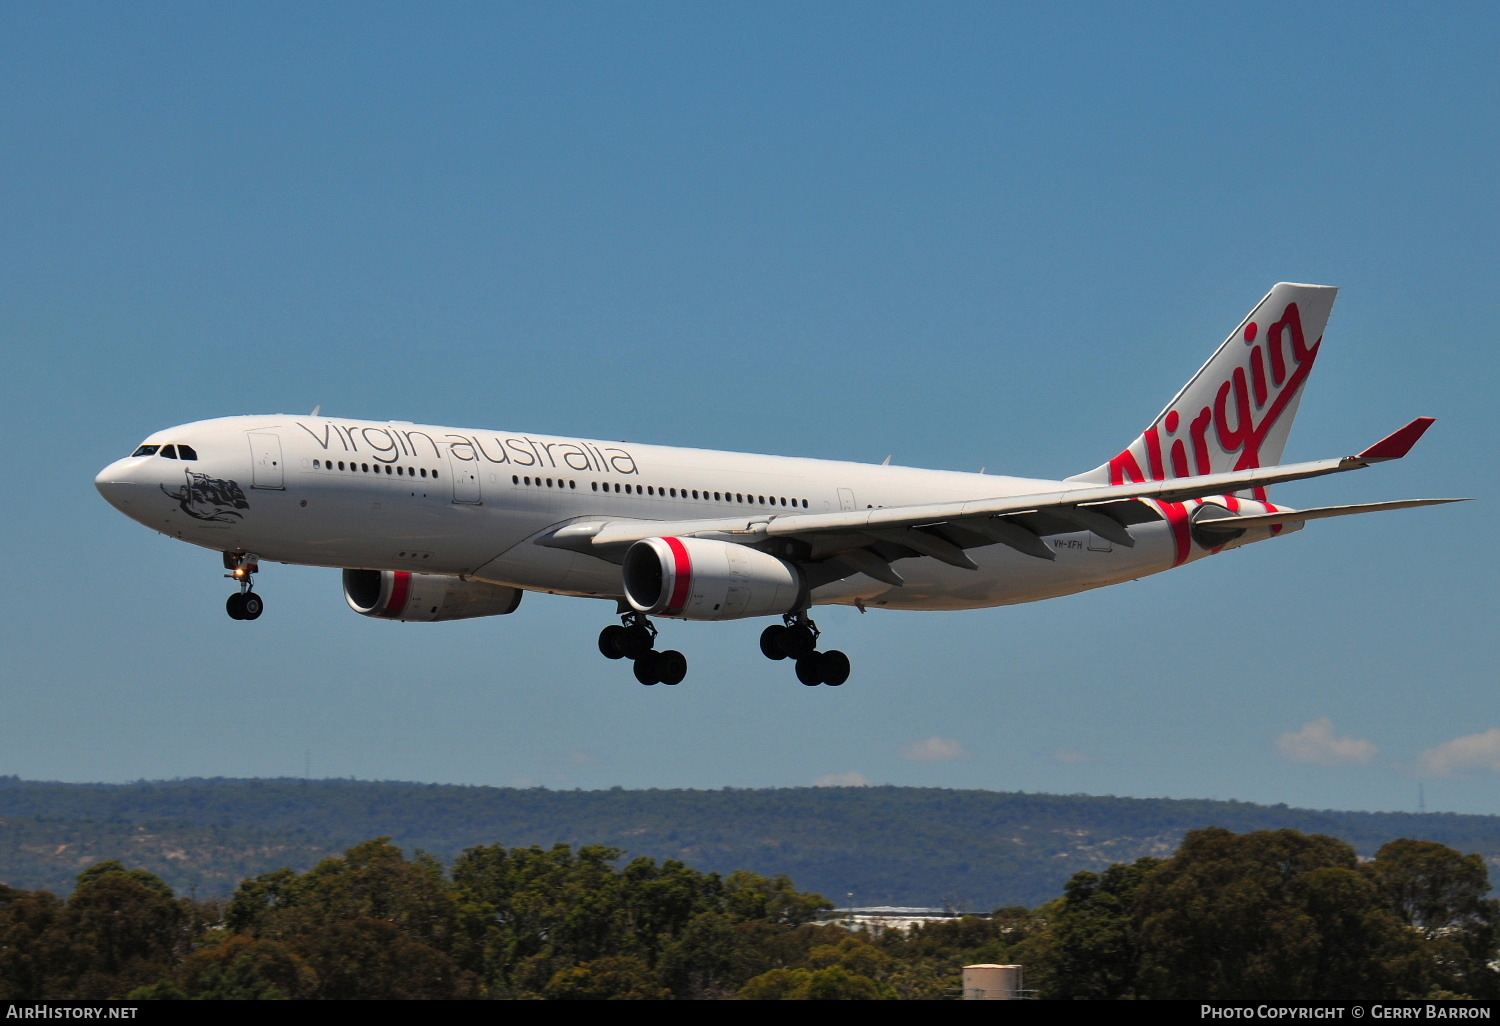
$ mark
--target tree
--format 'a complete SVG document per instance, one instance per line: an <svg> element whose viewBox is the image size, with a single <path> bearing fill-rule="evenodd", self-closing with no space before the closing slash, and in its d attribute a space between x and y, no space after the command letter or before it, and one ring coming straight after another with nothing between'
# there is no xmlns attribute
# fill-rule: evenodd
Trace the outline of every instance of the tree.
<svg viewBox="0 0 1500 1026"><path fill-rule="evenodd" d="M745 871L736 871L724 879L724 909L731 917L742 921L759 920L791 927L799 926L811 922L820 914L833 908L833 904L821 895L797 891L789 877L784 874L769 878Z"/></svg>
<svg viewBox="0 0 1500 1026"><path fill-rule="evenodd" d="M639 958L628 956L614 956L579 964L557 972L544 989L543 996L549 1000L660 1000L672 997L672 992L663 986L647 964Z"/></svg>
<svg viewBox="0 0 1500 1026"><path fill-rule="evenodd" d="M732 996L752 978L800 957L803 949L786 927L759 920L737 921L721 911L702 911L688 922L664 949L658 963L661 978L677 997L692 999L723 998Z"/></svg>
<svg viewBox="0 0 1500 1026"><path fill-rule="evenodd" d="M396 998L469 996L476 987L475 974L463 964L468 951L463 913L437 861L420 854L409 860L385 838L378 838L350 848L341 858L326 859L301 877L288 869L266 874L242 885L226 909L226 925L255 939L275 941L310 968L317 989L311 996L326 998ZM218 970L222 981L240 980L250 987L267 972L268 949L258 949L256 965L244 966L232 961ZM265 979L280 990L290 969L283 969ZM298 997L307 979L293 971Z"/></svg>
<svg viewBox="0 0 1500 1026"><path fill-rule="evenodd" d="M1142 880L1136 895L1140 960L1136 991L1142 997L1214 1000L1292 1000L1416 996L1402 986L1413 941L1367 876L1359 871L1354 850L1335 838L1281 829L1236 835L1219 827L1189 832L1177 853Z"/></svg>
<svg viewBox="0 0 1500 1026"><path fill-rule="evenodd" d="M232 934L218 943L198 950L184 959L178 974L183 996L201 1000L268 1000L309 998L318 992L318 976L305 962L280 943Z"/></svg>
<svg viewBox="0 0 1500 1026"><path fill-rule="evenodd" d="M873 980L836 965L821 969L776 969L750 980L736 997L745 1000L876 1000L882 997L879 987Z"/></svg>
<svg viewBox="0 0 1500 1026"><path fill-rule="evenodd" d="M285 945L312 969L318 981L315 997L337 1000L399 1000L465 998L475 996L476 980L443 951L415 939L389 921L361 917L330 922L287 939Z"/></svg>
<svg viewBox="0 0 1500 1026"><path fill-rule="evenodd" d="M45 999L54 996L51 980L67 971L63 961L66 950L65 939L56 926L63 909L63 902L49 891L28 892L0 885L0 1000L17 1001Z"/></svg>
<svg viewBox="0 0 1500 1026"><path fill-rule="evenodd" d="M140 870L127 870L116 861L102 862L80 873L78 885L55 921L55 931L60 937L57 971L53 976L51 997L88 1000L116 998L169 976L180 958L189 951L202 927L187 904L174 899L170 888L153 875Z"/></svg>
<svg viewBox="0 0 1500 1026"><path fill-rule="evenodd" d="M1366 868L1395 915L1422 936L1433 989L1487 999L1500 998L1500 975L1492 966L1500 946L1500 903L1488 897L1490 885L1484 861L1478 854L1465 855L1436 842L1401 839L1385 844Z"/></svg>
<svg viewBox="0 0 1500 1026"><path fill-rule="evenodd" d="M1029 944L1023 942L1016 957L1029 967L1029 980L1048 998L1116 999L1134 994L1141 957L1136 898L1140 889L1161 864L1159 859L1143 858L1130 865L1116 864L1100 875L1088 872L1076 873L1067 884L1063 898L1049 908L1050 927L1044 936Z"/></svg>
<svg viewBox="0 0 1500 1026"><path fill-rule="evenodd" d="M1400 839L1388 843L1379 850L1369 869L1392 907L1404 923L1417 928L1430 937L1455 930L1476 931L1492 934L1495 929L1497 902L1487 897L1490 886L1484 861L1477 853L1466 856L1444 845L1429 841Z"/></svg>

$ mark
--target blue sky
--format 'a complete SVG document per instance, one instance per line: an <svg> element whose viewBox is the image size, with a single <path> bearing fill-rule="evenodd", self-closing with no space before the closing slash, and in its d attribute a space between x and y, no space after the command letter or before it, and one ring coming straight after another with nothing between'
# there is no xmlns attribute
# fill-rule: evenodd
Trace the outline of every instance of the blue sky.
<svg viewBox="0 0 1500 1026"><path fill-rule="evenodd" d="M0 311L8 557L1 600L0 773L63 780L302 775L559 787L715 787L857 782L1242 800L1353 809L1430 810L1494 813L1500 776L1495 423L1499 14L1493 5L719 4L182 4L14 4L0 11ZM511 618L433 625L376 623L346 609L334 571L268 565L259 581L269 612L253 625L227 620L217 556L157 536L114 512L92 489L93 474L157 428L210 416L287 411L437 423L1052 477L1091 469L1130 440L1276 280L1344 287L1286 457L1305 460L1352 453L1418 414L1439 423L1403 463L1278 490L1293 505L1468 494L1480 502L1314 524L1290 537L1114 589L1025 607L947 614L822 612L818 623L855 664L846 687L807 689L756 651L759 622L665 626L692 666L684 686L643 688L593 647L608 605L532 595Z"/></svg>

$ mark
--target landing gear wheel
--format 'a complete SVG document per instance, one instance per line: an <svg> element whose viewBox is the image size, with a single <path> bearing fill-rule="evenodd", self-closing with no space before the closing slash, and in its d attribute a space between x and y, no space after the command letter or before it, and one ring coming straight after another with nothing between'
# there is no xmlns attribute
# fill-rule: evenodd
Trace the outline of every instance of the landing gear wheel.
<svg viewBox="0 0 1500 1026"><path fill-rule="evenodd" d="M803 623L785 626L781 641L781 646L786 656L799 661L814 654L817 642L817 634L814 629Z"/></svg>
<svg viewBox="0 0 1500 1026"><path fill-rule="evenodd" d="M637 624L632 626L619 628L622 632L619 637L618 647L624 657L638 661L644 660L652 651L654 644L654 636L651 630L643 625Z"/></svg>
<svg viewBox="0 0 1500 1026"><path fill-rule="evenodd" d="M819 655L820 674L824 684L835 687L840 686L846 682L851 672L850 660L843 652L835 650Z"/></svg>
<svg viewBox="0 0 1500 1026"><path fill-rule="evenodd" d="M675 650L667 650L656 655L654 660L657 675L662 683L669 686L674 686L680 684L687 674L687 661L681 653Z"/></svg>
<svg viewBox="0 0 1500 1026"><path fill-rule="evenodd" d="M252 592L246 592L241 595L241 602L242 618L246 620L255 620L263 613L264 603L260 596Z"/></svg>
<svg viewBox="0 0 1500 1026"><path fill-rule="evenodd" d="M801 683L809 687L815 687L822 683L821 664L822 660L820 655L815 652L796 660L796 676Z"/></svg>
<svg viewBox="0 0 1500 1026"><path fill-rule="evenodd" d="M227 598L226 611L231 618L237 620L254 620L260 616L264 607L263 600L251 590L254 575L259 571L258 557L251 553L224 551L222 555L224 568L229 571L224 576L234 582L241 589Z"/></svg>
<svg viewBox="0 0 1500 1026"><path fill-rule="evenodd" d="M662 678L660 665L663 653L650 652L634 661L634 675L641 684L648 686L652 686L660 682Z"/></svg>
<svg viewBox="0 0 1500 1026"><path fill-rule="evenodd" d="M781 660L787 658L788 654L785 647L785 638L788 632L788 628L780 624L772 624L763 631L760 637L760 649L765 657L772 660Z"/></svg>
<svg viewBox="0 0 1500 1026"><path fill-rule="evenodd" d="M598 646L601 653L607 658L613 660L624 658L625 654L623 642L627 629L620 625L609 625L604 628L599 635Z"/></svg>

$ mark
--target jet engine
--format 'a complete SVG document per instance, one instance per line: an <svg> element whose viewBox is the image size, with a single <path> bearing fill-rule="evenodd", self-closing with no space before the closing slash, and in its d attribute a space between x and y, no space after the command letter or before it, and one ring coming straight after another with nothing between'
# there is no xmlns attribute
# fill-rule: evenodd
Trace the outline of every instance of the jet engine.
<svg viewBox="0 0 1500 1026"><path fill-rule="evenodd" d="M344 596L349 607L362 615L406 621L430 622L509 614L517 608L523 595L520 589L446 576L399 571L381 571L362 569L344 569L343 574Z"/></svg>
<svg viewBox="0 0 1500 1026"><path fill-rule="evenodd" d="M627 601L637 612L692 620L711 621L789 613L805 606L806 586L800 571L790 563L746 546L707 539L659 537L637 541L626 552L623 564L623 585Z"/></svg>

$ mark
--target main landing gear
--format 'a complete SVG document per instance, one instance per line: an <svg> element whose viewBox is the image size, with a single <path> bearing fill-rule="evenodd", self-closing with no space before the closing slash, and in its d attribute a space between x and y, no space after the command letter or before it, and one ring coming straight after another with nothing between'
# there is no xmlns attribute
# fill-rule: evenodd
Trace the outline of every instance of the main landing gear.
<svg viewBox="0 0 1500 1026"><path fill-rule="evenodd" d="M783 616L784 624L772 624L761 633L760 644L762 653L771 660L794 659L798 681L809 687L821 684L840 686L849 678L851 666L848 657L840 651L816 652L820 632L804 611Z"/></svg>
<svg viewBox="0 0 1500 1026"><path fill-rule="evenodd" d="M252 590L252 576L259 571L258 558L255 554L223 552L223 566L228 572L224 576L239 583L240 591L230 596L226 603L226 611L231 618L237 620L255 620L262 614L264 607L263 599Z"/></svg>
<svg viewBox="0 0 1500 1026"><path fill-rule="evenodd" d="M682 683L687 671L687 661L680 652L673 650L659 652L654 650L657 631L644 614L632 611L622 614L623 624L606 626L600 633L598 643L600 652L608 659L628 658L634 662L634 674L641 684L650 686L660 683L672 686Z"/></svg>

